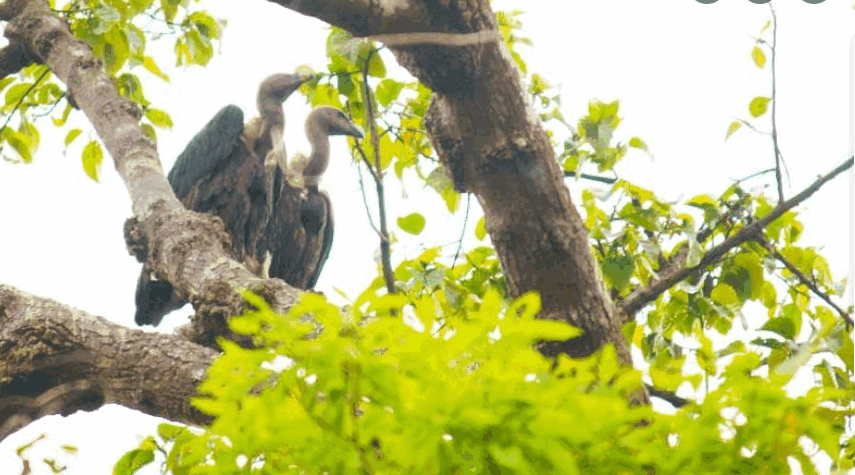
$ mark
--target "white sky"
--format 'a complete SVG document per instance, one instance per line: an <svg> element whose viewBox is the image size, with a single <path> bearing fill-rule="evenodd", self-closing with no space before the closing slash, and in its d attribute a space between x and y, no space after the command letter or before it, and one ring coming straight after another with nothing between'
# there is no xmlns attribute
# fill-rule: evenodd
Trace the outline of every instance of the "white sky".
<svg viewBox="0 0 855 475"><path fill-rule="evenodd" d="M535 43L533 50L520 49L532 70L561 85L565 116L573 121L585 112L588 99L621 100L622 136L638 135L646 141L655 158L632 153L619 168L619 175L673 200L701 193L719 194L731 181L774 165L769 139L742 129L725 144L725 129L735 117L748 118L747 103L755 96L768 94L768 71L755 68L749 57L753 39L769 16L768 7L743 0L729 0L706 6L689 0L568 2L495 0L494 9L524 9L524 31ZM140 265L127 253L122 236L122 224L130 214L130 200L109 159L103 165L101 183L94 183L81 172L79 145L64 156L61 135L52 137L43 121L42 145L32 165L0 164L0 282L77 307L125 325L133 326L133 295ZM816 6L793 0L775 3L779 10L778 127L781 147L791 174L787 195L793 195L852 154L850 44L855 28L851 1L828 1ZM248 117L255 113L254 99L259 81L272 72L291 71L303 63L322 71L325 65L325 24L262 1L240 2L213 0L200 4L216 16L228 18L220 55L206 68L172 71L169 85L141 72L152 105L171 112L175 126L171 132L159 131L159 151L166 170L191 136L221 107L232 102L242 107ZM44 418L0 444L0 473L19 473L13 450L45 430L51 436L28 453L56 456L69 467L67 474L109 473L117 457L153 430L156 420L113 405L93 414ZM317 288L329 294L334 286L355 297L374 275L377 239L367 222L355 172L342 138L333 147L333 163L322 184L330 191L336 215L336 241ZM393 260L414 256L421 247L452 243L461 233L463 206L455 219L447 216L439 197L411 178L404 194L394 178L387 180L391 227L402 241L393 249ZM836 277L852 274L852 171L827 186L800 208L805 230L802 242L822 248ZM288 152L307 151L301 121L310 108L294 96L286 106ZM426 215L428 222L422 236L411 237L396 229L395 218L417 210ZM481 212L473 198L466 244L473 245L472 229ZM77 443L81 450L76 456L58 455L58 446ZM574 196L589 183L567 180ZM171 55L171 39L163 39L158 46ZM183 318L172 315L165 326L180 324ZM49 473L46 466L36 464L33 473ZM770 184L771 177L752 184Z"/></svg>

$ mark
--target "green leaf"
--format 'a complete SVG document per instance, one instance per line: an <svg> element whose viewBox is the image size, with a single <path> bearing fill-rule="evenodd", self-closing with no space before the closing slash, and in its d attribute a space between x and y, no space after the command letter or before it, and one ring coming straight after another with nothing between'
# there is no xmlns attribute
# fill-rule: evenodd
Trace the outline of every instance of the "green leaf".
<svg viewBox="0 0 855 475"><path fill-rule="evenodd" d="M135 449L123 455L113 468L113 475L132 475L140 469L154 460L154 451L150 449Z"/></svg>
<svg viewBox="0 0 855 475"><path fill-rule="evenodd" d="M742 125L741 123L737 121L733 121L728 127L726 134L725 141L727 141L731 135L737 131Z"/></svg>
<svg viewBox="0 0 855 475"><path fill-rule="evenodd" d="M700 245L694 237L690 237L688 243L689 251L687 256L686 265L688 267L694 267L700 263L704 253Z"/></svg>
<svg viewBox="0 0 855 475"><path fill-rule="evenodd" d="M635 148L642 150L646 152L650 152L646 144L641 138L637 137L632 137L629 141L629 145L630 147Z"/></svg>
<svg viewBox="0 0 855 475"><path fill-rule="evenodd" d="M794 338L796 329L793 321L788 318L780 317L771 319L760 329L773 332L785 338L790 340Z"/></svg>
<svg viewBox="0 0 855 475"><path fill-rule="evenodd" d="M149 120L154 125L161 128L171 129L173 125L172 119L168 113L164 111L158 109L152 108L148 108L145 113L145 115Z"/></svg>
<svg viewBox="0 0 855 475"><path fill-rule="evenodd" d="M180 0L160 0L160 4L164 15L164 19L168 22L172 22L175 18Z"/></svg>
<svg viewBox="0 0 855 475"><path fill-rule="evenodd" d="M378 102L383 106L387 106L399 96L405 85L404 83L391 79L383 79L377 87L375 96L376 96Z"/></svg>
<svg viewBox="0 0 855 475"><path fill-rule="evenodd" d="M98 178L99 170L103 160L103 154L100 143L91 140L84 148L82 155L83 168L86 174L93 180L97 182Z"/></svg>
<svg viewBox="0 0 855 475"><path fill-rule="evenodd" d="M761 69L764 68L766 61L766 56L762 49L758 46L754 46L751 52L752 59L757 67Z"/></svg>
<svg viewBox="0 0 855 475"><path fill-rule="evenodd" d="M741 304L741 302L733 288L731 286L724 283L718 283L713 289L710 295L713 301L726 307L733 306L737 306Z"/></svg>
<svg viewBox="0 0 855 475"><path fill-rule="evenodd" d="M424 216L418 213L412 213L408 215L397 219L398 226L404 231L411 234L416 235L421 234L426 222Z"/></svg>
<svg viewBox="0 0 855 475"><path fill-rule="evenodd" d="M5 103L7 110L11 111L11 108L15 106L18 102L30 88L33 83L25 82L16 84L8 89L5 96Z"/></svg>
<svg viewBox="0 0 855 475"><path fill-rule="evenodd" d="M129 56L130 51L128 38L126 33L123 29L114 28L105 33L103 37L105 43L104 58L107 71L111 74L115 74L126 62Z"/></svg>
<svg viewBox="0 0 855 475"><path fill-rule="evenodd" d="M167 423L163 423L158 425L157 429L157 433L159 437L166 441L174 440L181 434L186 430L185 428Z"/></svg>
<svg viewBox="0 0 855 475"><path fill-rule="evenodd" d="M753 98L749 105L749 111L752 116L756 118L761 116L765 114L768 108L768 105L770 101L769 97L758 96L758 97Z"/></svg>
<svg viewBox="0 0 855 475"><path fill-rule="evenodd" d="M32 161L32 137L8 127L2 131L2 138L11 145L14 149L26 164Z"/></svg>
<svg viewBox="0 0 855 475"><path fill-rule="evenodd" d="M486 222L484 217L481 217L477 223L475 229L475 235L477 239L482 240L486 237L487 233L486 226Z"/></svg>
<svg viewBox="0 0 855 475"><path fill-rule="evenodd" d="M69 131L65 139L65 146L67 147L82 133L81 129L76 128Z"/></svg>
<svg viewBox="0 0 855 475"><path fill-rule="evenodd" d="M140 126L145 135L154 142L156 143L157 141L157 137L155 129L149 124L141 124Z"/></svg>
<svg viewBox="0 0 855 475"><path fill-rule="evenodd" d="M221 30L218 22L213 17L202 11L197 11L188 15L185 21L190 23L198 29L201 35L209 39L218 39L221 35Z"/></svg>
<svg viewBox="0 0 855 475"><path fill-rule="evenodd" d="M374 53L371 57L368 67L368 72L369 76L381 78L386 76L386 71L385 66L382 59L378 53Z"/></svg>
<svg viewBox="0 0 855 475"><path fill-rule="evenodd" d="M143 59L142 64L144 68L156 76L168 82L170 80L169 76L162 72L153 58L149 56L145 56Z"/></svg>

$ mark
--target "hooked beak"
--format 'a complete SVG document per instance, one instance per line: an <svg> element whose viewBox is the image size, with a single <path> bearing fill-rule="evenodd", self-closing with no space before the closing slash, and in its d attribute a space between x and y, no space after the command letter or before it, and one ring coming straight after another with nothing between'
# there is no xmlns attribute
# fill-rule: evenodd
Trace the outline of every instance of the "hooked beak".
<svg viewBox="0 0 855 475"><path fill-rule="evenodd" d="M347 134L352 136L358 139L360 139L364 138L364 134L359 128L354 125L351 126L353 127L349 130Z"/></svg>

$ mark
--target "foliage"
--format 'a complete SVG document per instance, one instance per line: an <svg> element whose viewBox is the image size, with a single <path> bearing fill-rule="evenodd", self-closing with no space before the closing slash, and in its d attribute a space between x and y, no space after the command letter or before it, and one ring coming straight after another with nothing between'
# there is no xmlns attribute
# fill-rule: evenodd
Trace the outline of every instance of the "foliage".
<svg viewBox="0 0 855 475"><path fill-rule="evenodd" d="M489 245L471 249L450 265L437 247L399 263L394 272L398 294L388 295L379 277L344 311L309 293L286 315L274 315L257 297L247 296L258 309L230 322L236 332L253 335L258 346L247 350L227 341L193 404L216 419L209 428L191 429L166 424L118 462L113 473L132 474L166 452L165 468L175 474L238 473L785 473L791 465L815 474L813 453L827 453L836 471L850 469L855 461L852 439L840 436L853 411L853 342L836 313L812 299L807 285L780 262L773 250L827 295L843 294L818 250L798 243L803 227L792 210L766 227L757 239L739 246L658 297L625 332L649 367L640 371L619 367L613 348L606 346L590 358L548 360L534 349L540 340L570 338L577 331L557 323L534 320L541 303L534 294L508 302L499 261ZM689 266L698 266L707 250L773 210L775 204L737 181L717 196L699 195L679 203L662 201L653 191L619 179L606 191L583 190L581 207L604 283L617 302L656 279L670 258L685 249ZM461 200L433 153L423 123L431 92L417 82L388 77L382 50L333 27L327 40L328 71L301 88L312 104L345 108L355 122L378 133L379 170L405 182L413 175L440 195L450 213L457 209ZM144 108L143 128L155 140L155 129L172 126L170 115L147 101L140 72L169 81L145 46L154 33L172 38L177 65L207 64L224 25L186 0L79 0L53 7L67 19L74 33L89 44L124 96ZM499 31L520 71L565 171L579 172L590 165L609 173L634 150L648 151L642 138L620 135L619 102L591 101L587 113L572 123L561 112L561 97L544 77L530 71L518 50L531 42L520 34L520 11L498 13ZM7 120L0 131L0 145L16 152L5 159L31 161L39 145L38 117L50 116L55 127L66 127L66 148L86 134L81 150L84 172L96 180L104 151L89 131L68 125L74 104L45 67L38 64L0 82ZM693 402L669 415L630 404L644 380L693 398ZM755 130L768 116L773 100L761 94L748 102L749 119L734 121L727 129L726 138L746 124ZM765 308L755 332L744 341L732 337L733 321ZM397 220L401 231L418 235L429 222L416 210ZM749 54L757 68L765 68L768 43L759 38ZM795 377L812 373L815 384L808 391L789 392ZM365 83L371 88L378 124L367 121ZM355 161L374 155L368 140L353 145ZM480 240L487 236L483 219L473 231ZM316 339L304 338L317 324L324 326Z"/></svg>
<svg viewBox="0 0 855 475"><path fill-rule="evenodd" d="M306 294L288 315L273 315L259 297L247 296L259 309L231 321L233 330L254 335L258 348L246 349L223 339L224 354L214 363L194 405L217 419L204 431L165 424L160 427L155 447L149 438L128 458L151 460L158 447L168 452L164 467L173 474L264 473L592 473L724 473L785 473L789 457L801 464L805 473L815 473L801 439L806 436L828 454L837 452L838 430L846 413L830 406L851 394L831 387L816 388L800 398L790 398L782 388L792 374L757 375L762 355L746 349L720 368L725 381L702 401L672 415L654 413L649 406L632 406L627 402L640 389L641 373L621 367L611 345L584 361L562 357L553 363L533 348L541 339L565 339L579 333L563 324L533 319L540 307L538 296L529 294L507 303L491 289L448 314L434 294L365 296L344 312L314 294ZM317 323L325 329L316 339L304 339Z"/></svg>
<svg viewBox="0 0 855 475"><path fill-rule="evenodd" d="M202 10L190 11L190 0L134 0L130 1L110 0L74 0L63 3L50 0L50 7L68 22L73 34L87 43L95 56L101 60L107 73L113 78L119 94L142 107L145 116L140 126L152 140L156 140L155 128L171 128L172 121L168 113L153 106L146 98L139 73L143 71L164 81L170 80L162 71L157 59L147 53L147 38L153 36L174 37L176 63L205 65L214 56L213 42L220 37L223 24ZM68 121L77 105L45 65L33 65L23 69L19 75L7 77L0 81L0 92L5 91L2 112L8 117L0 130L0 150L5 150L7 145L14 151L14 155L3 153L4 160L30 162L38 148L40 133L34 123L44 117L50 117L53 126L67 129L65 143L68 149L85 130L70 126ZM98 181L98 170L103 157L102 146L93 133L87 131L93 138L82 148L81 157L85 173L94 180ZM13 115L17 118L17 128L10 122Z"/></svg>
<svg viewBox="0 0 855 475"><path fill-rule="evenodd" d="M853 411L853 344L838 315L811 299L807 285L772 256L774 249L825 293L840 296L842 288L817 250L798 243L803 226L791 210L763 230L761 239L742 244L660 296L624 331L649 365L644 371L620 368L609 345L588 359L549 361L534 349L539 340L569 337L573 329L532 319L540 304L535 294L507 302L500 263L489 245L472 249L451 265L438 248L430 248L414 259L401 261L393 272L399 294L388 295L380 276L343 311L315 295L306 295L288 315L273 315L259 299L248 295L258 310L231 321L235 331L253 335L259 347L250 350L222 340L224 353L211 369L195 406L217 418L210 427L199 430L166 425L127 457L118 473L132 473L160 450L166 451L165 468L172 473L624 473L785 473L795 465L804 473L816 473L814 453L827 453L838 472L853 467L855 449L841 434ZM622 179L603 192L583 190L581 208L605 285L616 301L653 282L672 256L685 249L689 266L699 265L706 251L775 208L764 195L748 192L742 182L733 183L718 196L698 195L679 203L662 201L654 192ZM333 27L328 38L329 71L302 88L312 104L342 107L368 131L365 83L374 91L381 172L391 171L402 181L408 169L440 195L452 213L460 199L432 153L422 121L431 94L420 84L387 77L382 54L371 53L374 46ZM516 47L531 43L519 34L520 12L498 13L500 32L523 75L565 170L578 172L588 165L608 173L634 149L648 152L641 137L620 138L619 102L591 101L587 113L572 125L560 111L560 97L543 77L529 71ZM644 378L659 388L693 396L688 405L669 415L629 404ZM732 336L733 321L765 307L765 320L745 342ZM423 215L415 211L397 221L403 231L418 235L426 224ZM762 95L748 105L751 116L762 120L771 102ZM814 387L797 393L787 390L806 373L814 373ZM353 145L355 161L374 155L369 141ZM767 61L759 40L750 55L760 69ZM317 324L325 328L315 340L304 338ZM483 218L474 229L479 240L487 236ZM367 60L368 81L361 76Z"/></svg>

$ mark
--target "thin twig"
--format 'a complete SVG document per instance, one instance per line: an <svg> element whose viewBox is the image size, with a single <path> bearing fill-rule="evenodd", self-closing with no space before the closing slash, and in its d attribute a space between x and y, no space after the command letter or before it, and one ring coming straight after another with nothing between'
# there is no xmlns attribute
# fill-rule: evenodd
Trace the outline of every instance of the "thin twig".
<svg viewBox="0 0 855 475"><path fill-rule="evenodd" d="M777 188L780 203L784 203L783 181L781 167L783 159L779 146L778 140L776 120L776 74L775 66L776 60L777 22L775 8L770 3L769 7L772 14L772 34L771 57L771 74L772 78L771 93L771 99L772 107L771 112L772 132L771 132L774 149L775 159L775 168Z"/></svg>
<svg viewBox="0 0 855 475"><path fill-rule="evenodd" d="M459 237L457 248L452 263L451 268L454 269L457 260L459 256L462 249L462 245L466 228L467 226L469 216L471 201L471 194L467 194L467 202L463 225L461 230L460 239Z"/></svg>
<svg viewBox="0 0 855 475"><path fill-rule="evenodd" d="M797 268L787 259L776 250L773 244L763 237L758 235L754 239L769 251L774 258L780 262L816 295L826 302L830 306L836 310L846 322L850 329L853 325L853 320L848 313L841 308L832 301L828 293L821 291L816 284Z"/></svg>
<svg viewBox="0 0 855 475"><path fill-rule="evenodd" d="M385 283L388 293L395 293L394 280L391 265L390 247L385 204L385 195L382 177L382 169L379 148L379 141L376 129L376 120L372 100L371 90L368 78L368 70L371 59L377 50L372 48L365 59L363 75L363 83L365 91L365 100L368 119L369 131L373 149L375 184L377 188L380 231L382 236L380 241L381 259Z"/></svg>
<svg viewBox="0 0 855 475"><path fill-rule="evenodd" d="M767 173L772 172L777 170L774 168L767 168L769 169L762 170L751 174L742 178L738 179L735 180L735 184L738 184L748 180Z"/></svg>
<svg viewBox="0 0 855 475"><path fill-rule="evenodd" d="M355 147L358 153L361 157L363 161L366 165L375 183L376 184L380 179L375 172L371 163L366 155L364 151L361 147Z"/></svg>
<svg viewBox="0 0 855 475"><path fill-rule="evenodd" d="M618 179L618 177L611 178L595 175L584 173L580 173L579 176L581 179L585 179L606 184L614 184ZM574 177L578 174L574 171L564 171L564 177Z"/></svg>
<svg viewBox="0 0 855 475"><path fill-rule="evenodd" d="M383 240L383 236L376 226L371 215L370 209L365 191L363 176L361 167L357 165L357 169L359 176L359 184L361 193L363 200L364 205L370 226L378 235Z"/></svg>
<svg viewBox="0 0 855 475"><path fill-rule="evenodd" d="M21 97L16 104L13 109L8 115L4 123L0 129L0 135L5 130L14 114L19 108L22 104L24 100L32 91L44 78L50 72L50 68L45 68L45 70L40 76L27 90Z"/></svg>

